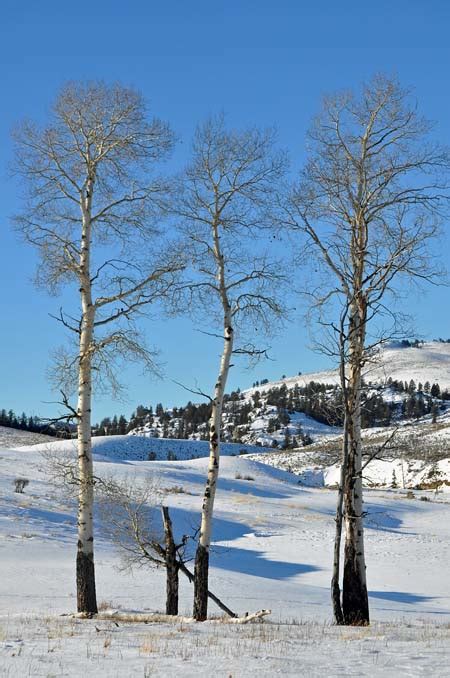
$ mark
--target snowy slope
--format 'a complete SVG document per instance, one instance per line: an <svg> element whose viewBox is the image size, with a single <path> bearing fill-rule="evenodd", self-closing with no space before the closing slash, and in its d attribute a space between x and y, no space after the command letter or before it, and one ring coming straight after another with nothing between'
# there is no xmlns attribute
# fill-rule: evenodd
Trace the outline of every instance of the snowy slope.
<svg viewBox="0 0 450 678"><path fill-rule="evenodd" d="M291 421L279 431L269 434L267 431L269 421L275 409L269 406L264 408L264 413L257 413L250 425L250 436L260 445L268 448L272 448L274 440L279 446L282 446L285 435L294 436L298 436L300 431L304 434L310 436L314 441L318 441L338 436L342 430L338 427L335 427L324 424L317 421L313 418L302 412L294 412L289 415Z"/></svg>
<svg viewBox="0 0 450 678"><path fill-rule="evenodd" d="M167 460L169 454L173 460L194 459L200 457L207 457L209 453L208 441L199 441L155 438L131 435L119 435L115 436L100 436L91 438L94 453L97 457L112 460L147 460L150 453L153 459ZM65 452L74 452L76 448L76 440L61 440L49 439L51 441L33 446L33 451L42 452L50 452L55 449ZM244 454L265 451L261 446L229 443L221 443L221 452L223 456ZM18 449L29 450L26 446Z"/></svg>
<svg viewBox="0 0 450 678"><path fill-rule="evenodd" d="M416 383L429 381L431 384L437 382L442 389L450 388L450 344L439 342L426 342L419 348L410 347L402 348L396 346L384 349L378 362L367 368L365 376L366 380L383 383L390 377L394 380L408 381L413 379Z"/></svg>
<svg viewBox="0 0 450 678"><path fill-rule="evenodd" d="M333 403L338 395L335 387L340 383L336 369L290 377L279 381L260 384L233 396L225 403L222 416L223 440L239 440L250 445L257 444L271 448L276 447L280 449L304 445L340 434L340 428L317 422L312 415L332 425L336 419L333 415ZM380 425L389 420L403 425L407 417L429 415L432 409L441 417L448 404L447 400L436 399L437 394L427 387L425 393L416 391L417 402L412 405L408 400L411 394L402 385L413 380L416 386L439 383L442 391L450 386L450 344L443 342L429 342L418 347L406 347L400 343L389 345L367 364L364 374L365 381L372 384L366 391L367 398L372 400L369 406L371 421ZM177 439L180 432L189 432L188 438L206 437L208 424L204 421L194 430L191 422L185 426L182 417L173 416L173 410L165 410L166 418L156 416L149 411L139 418L140 424L133 427L129 434L157 439L163 437ZM310 388L303 392L290 393L289 399L279 391L281 386L291 389L308 387L312 382L328 385L325 389ZM320 397L331 405L331 409L321 410ZM188 458L181 448L175 455L179 458ZM386 385L389 378L403 384Z"/></svg>
<svg viewBox="0 0 450 678"><path fill-rule="evenodd" d="M299 655L304 676L349 675L349 658L356 676L445 675L450 661L450 587L446 565L450 559L450 505L440 496L427 502L407 498L402 490L374 490L366 492L366 544L372 623L370 629L333 629L326 624L331 618L329 598L336 492L299 485L297 476L243 456L225 456L221 461L221 475L217 491L210 579L211 589L238 613L270 607L272 624L242 627L179 624L130 625L96 620L85 622L55 615L75 610L74 562L76 546L75 507L57 493L48 480L40 450L50 447L41 445L12 450L0 448L0 609L0 665L7 675L192 676L299 675ZM96 442L95 475L131 479L138 484L150 478L161 487L178 535L191 533L198 524L208 459L180 461L135 461L130 452L111 437ZM156 611L164 609L164 571L148 569L130 573L116 570L120 560L114 547L105 537L100 519L96 531L96 565L98 598L103 607ZM191 614L192 587L181 580L181 614ZM23 494L14 493L14 477L29 477L30 483ZM67 440L50 443L54 454L69 448ZM183 492L163 492L173 487L183 488Z"/></svg>
<svg viewBox="0 0 450 678"><path fill-rule="evenodd" d="M412 458L404 459L400 458L396 459L373 459L365 470L363 478L363 485L367 488L379 487L389 489L400 488L404 490L427 489L450 495L450 458L442 459L433 463L420 459ZM260 461L275 468L285 470L296 475L300 484L311 487L325 487L336 488L339 481L340 468L339 464L329 464L325 463L313 453L308 451L281 451L265 455L263 459L262 455L251 455L250 460Z"/></svg>
<svg viewBox="0 0 450 678"><path fill-rule="evenodd" d="M295 475L246 458L229 456L222 459L214 525L211 584L215 592L239 612L269 606L273 611L273 618L330 619L329 584L334 524L335 491L300 486ZM74 509L59 496L48 482L41 454L32 447L27 450L1 450L0 491L0 603L11 612L70 611L74 606L73 559L76 539ZM369 574L374 619L386 620L404 617L450 620L450 592L448 579L441 565L450 559L450 504L443 502L422 502L405 498L405 492L399 491L371 491L367 497L367 543ZM161 488L182 487L183 493L165 493L165 502L172 507L172 516L177 534L191 533L198 522L208 459L172 462L133 461L106 454L104 448L102 458L96 457L95 474L101 476L126 477L138 483L149 477L157 479ZM113 547L103 536L101 526L97 530L97 563L100 598L128 608L163 610L163 573L151 570L133 577L113 571L119 558ZM26 476L31 481L23 496L14 492L13 481L16 476ZM181 611L189 612L192 594L189 584L183 582Z"/></svg>
<svg viewBox="0 0 450 678"><path fill-rule="evenodd" d="M372 459L364 474L363 482L366 487L376 486L390 488L393 482L405 489L413 489L419 486L433 486L437 481L441 491L450 492L450 412L448 410L438 417L437 423L433 424L429 415L417 421L405 421L395 426L364 429L362 433L363 447L363 454L372 455L380 449L379 459ZM253 454L249 458L297 474L304 485L321 486L335 487L338 476L337 463L340 458L342 441L342 434L325 435L316 437L314 444L295 450L273 450L263 455Z"/></svg>
<svg viewBox="0 0 450 678"><path fill-rule="evenodd" d="M55 441L55 438L50 436L45 435L8 427L0 426L0 447L16 447L20 445L31 445L48 442Z"/></svg>
<svg viewBox="0 0 450 678"><path fill-rule="evenodd" d="M426 342L419 348L409 347L405 348L398 345L391 345L383 349L377 358L365 369L364 380L380 383L385 383L390 376L394 380L410 381L412 378L416 383L437 382L442 389L450 388L450 344L443 342ZM303 387L312 381L333 385L339 383L338 370L326 370L320 372L308 373L278 381L271 382L243 391L247 395L257 390L264 392L275 386L279 387L285 383L289 389L297 384Z"/></svg>

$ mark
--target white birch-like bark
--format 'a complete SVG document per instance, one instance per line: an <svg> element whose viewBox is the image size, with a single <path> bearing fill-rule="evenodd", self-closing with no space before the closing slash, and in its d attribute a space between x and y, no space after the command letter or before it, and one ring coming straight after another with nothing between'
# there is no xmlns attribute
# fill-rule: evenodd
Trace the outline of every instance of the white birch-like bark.
<svg viewBox="0 0 450 678"><path fill-rule="evenodd" d="M37 281L56 293L66 282L75 283L79 289L80 311L76 318L60 310L58 320L77 337L77 349L61 353L56 361L52 376L62 395L61 403L70 413L59 419L76 419L78 430L78 473L75 480L79 485L77 565L77 605L80 613L90 615L97 611L95 588L93 519L94 484L91 444L91 413L92 377L94 368L99 382L117 392L121 388L112 366L117 359L142 359L149 368L154 367L151 352L146 349L132 319L148 305L168 295L174 284L176 273L185 267L183 257L166 243L157 254L150 248L148 258L144 244L153 244L157 235L161 235L159 221L164 212L158 200L167 199L167 183L161 178L153 177L153 163L164 158L173 145L173 137L169 127L158 119L148 120L145 102L137 91L117 85L107 86L100 82L82 83L73 82L63 87L53 106L50 125L44 128L27 121L16 130L16 168L27 184L27 200L23 213L16 217L16 223L28 242L34 245L40 254ZM69 396L78 384L78 400L76 408L69 404ZM95 257L90 255L95 232Z"/></svg>
<svg viewBox="0 0 450 678"><path fill-rule="evenodd" d="M378 74L363 87L358 97L347 91L325 99L323 107L309 134L311 154L287 209L287 220L290 226L303 232L335 280L331 287L327 286L315 304L321 324L330 329L337 341L331 349L326 340L322 347L338 357L342 368L347 363L348 377L341 372L341 384L344 392L345 424L341 480L337 505L332 589L336 623L364 624L369 622L364 545L362 481L361 407L362 369L369 356L389 337L380 327L369 342L368 327L373 319L386 311L385 296L394 291L397 278L435 280L439 273L427 247L444 215L443 206L448 203L448 150L426 139L431 125L418 114L416 105L397 81ZM339 583L341 527L341 514L344 522L345 539L341 610ZM333 322L331 304L339 298L345 323L339 327Z"/></svg>
<svg viewBox="0 0 450 678"><path fill-rule="evenodd" d="M219 371L214 391L209 430L209 459L207 477L203 500L199 540L196 556L194 586L194 616L198 621L206 619L207 613L208 590L209 552L211 542L212 522L220 459L220 442L223 400L228 376L233 348L232 310L228 299L225 275L224 257L221 251L217 220L213 222L212 228L214 256L217 268L217 283L220 294L223 311L223 321L224 341Z"/></svg>
<svg viewBox="0 0 450 678"><path fill-rule="evenodd" d="M346 312L341 318L339 338L339 371L343 400L344 414L342 447L341 454L341 462L337 501L335 519L335 533L332 578L331 583L331 595L335 624L344 624L342 609L340 583L342 530L343 524L344 486L347 471L348 457L348 416L349 408L345 358L345 332L344 327Z"/></svg>
<svg viewBox="0 0 450 678"><path fill-rule="evenodd" d="M286 155L275 149L273 130L226 130L222 116L208 120L196 130L193 146L193 157L179 185L179 199L175 208L182 221L180 226L191 245L191 258L195 274L189 289L190 302L193 306L205 309L209 325L214 324L216 329L213 336L223 339L221 358L211 402L211 415L209 423L209 461L194 568L194 618L203 621L207 616L209 553L212 535L212 523L219 470L222 409L232 353L258 357L266 353L255 345L251 327L269 334L275 321L284 315L279 287L286 279L280 268L261 246L261 233L277 223L275 206L279 195L277 187L286 170ZM239 338L240 346L236 346L235 331Z"/></svg>
<svg viewBox="0 0 450 678"><path fill-rule="evenodd" d="M78 611L94 615L97 611L95 584L93 515L94 496L92 451L91 442L91 409L92 375L91 369L92 347L95 313L92 297L90 266L91 232L91 209L94 185L94 178L89 178L81 201L82 213L82 232L80 253L80 279L81 321L79 351L79 375L77 411L79 494L77 526L78 533L77 552L77 603Z"/></svg>
<svg viewBox="0 0 450 678"><path fill-rule="evenodd" d="M335 519L335 532L332 576L331 587L331 594L334 618L336 624L343 624L343 617L341 600L340 581L341 550L343 517L344 493L344 487L348 458L348 431L347 416L345 415L344 420L340 475L339 480L338 495Z"/></svg>
<svg viewBox="0 0 450 678"><path fill-rule="evenodd" d="M233 349L233 330L231 322L224 327L224 343L219 372L215 388L210 421L209 442L209 459L207 479L203 503L199 543L208 550L211 542L211 526L217 481L219 473L220 453L220 435L223 400L229 369L230 361Z"/></svg>

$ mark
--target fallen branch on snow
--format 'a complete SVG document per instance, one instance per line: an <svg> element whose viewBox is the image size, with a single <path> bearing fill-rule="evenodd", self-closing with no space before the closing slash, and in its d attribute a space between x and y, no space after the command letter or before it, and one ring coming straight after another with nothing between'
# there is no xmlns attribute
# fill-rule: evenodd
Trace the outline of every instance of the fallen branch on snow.
<svg viewBox="0 0 450 678"><path fill-rule="evenodd" d="M233 624L231 623L240 624L244 624L255 621L256 619L260 619L265 616L271 614L271 610L264 609L251 614L247 614L244 616L231 618L226 620L226 623Z"/></svg>
<svg viewBox="0 0 450 678"><path fill-rule="evenodd" d="M111 610L99 613L92 617L96 620L110 621L126 623L195 623L195 618L176 615L168 615L156 613L148 613L129 611ZM272 613L268 610L263 609L254 613L248 614L241 617L226 617L219 620L215 619L208 620L214 622L229 624L246 624L262 618ZM78 618L86 618L86 615L79 613L70 616Z"/></svg>

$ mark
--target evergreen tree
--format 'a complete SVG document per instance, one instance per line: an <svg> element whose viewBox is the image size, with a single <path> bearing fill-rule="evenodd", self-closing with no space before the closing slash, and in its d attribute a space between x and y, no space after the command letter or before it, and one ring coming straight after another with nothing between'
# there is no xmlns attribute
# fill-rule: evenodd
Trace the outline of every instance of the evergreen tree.
<svg viewBox="0 0 450 678"><path fill-rule="evenodd" d="M414 394L416 391L416 385L414 380L412 378L409 383L408 388L407 390L410 395Z"/></svg>
<svg viewBox="0 0 450 678"><path fill-rule="evenodd" d="M430 392L432 397L437 398L441 397L440 396L440 388L438 383L433 383L432 387Z"/></svg>
<svg viewBox="0 0 450 678"><path fill-rule="evenodd" d="M123 435L125 435L127 431L127 421L124 415L120 415L118 422L118 434Z"/></svg>

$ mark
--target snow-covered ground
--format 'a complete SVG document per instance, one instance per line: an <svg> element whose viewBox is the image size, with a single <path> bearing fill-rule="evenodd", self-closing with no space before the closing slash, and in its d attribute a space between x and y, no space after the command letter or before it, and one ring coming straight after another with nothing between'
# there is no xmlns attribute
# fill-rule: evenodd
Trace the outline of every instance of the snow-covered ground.
<svg viewBox="0 0 450 678"><path fill-rule="evenodd" d="M132 623L122 624L106 621L27 616L18 618L0 616L0 674L11 677L94 676L101 678L148 677L171 678L177 676L184 678L212 677L227 678L290 676L312 678L335 678L346 676L377 678L419 677L444 678L449 675L449 650L450 630L446 626L426 623L402 624L376 623L367 628L342 628L321 624L264 624L240 626L209 622L201 624L179 623L140 624Z"/></svg>
<svg viewBox="0 0 450 678"><path fill-rule="evenodd" d="M422 382L439 383L441 389L450 388L450 343L433 341L423 343L420 348L410 347L403 347L398 344L393 344L383 348L378 355L366 368L364 374L365 381L385 384L390 377L394 380L408 381L412 379L417 383ZM243 391L246 396L257 390L262 393L273 387L279 387L284 384L290 389L297 384L301 387L306 385L312 381L331 385L339 384L339 376L337 370L332 369L313 373L308 373L271 382Z"/></svg>
<svg viewBox="0 0 450 678"><path fill-rule="evenodd" d="M107 460L114 460L147 461L150 454L152 460L170 460L175 461L199 458L209 456L209 441L199 441L157 438L135 435L118 435L116 436L99 436L92 439L93 448L97 457ZM56 449L65 453L74 452L76 448L76 440L61 440L49 439L48 441L35 445L33 451L46 453ZM224 456L234 456L260 452L268 449L261 446L231 443L222 443L220 453ZM30 448L26 446L20 449L26 451Z"/></svg>
<svg viewBox="0 0 450 678"><path fill-rule="evenodd" d="M0 448L5 447L7 448L16 447L20 445L32 445L47 442L54 442L56 438L49 436L20 430L8 427L0 426Z"/></svg>
<svg viewBox="0 0 450 678"><path fill-rule="evenodd" d="M302 434L309 436L312 440L317 441L333 438L339 435L342 430L338 427L331 426L318 422L313 418L302 412L294 412L289 414L290 422L279 431L269 434L267 431L269 422L271 417L276 415L276 408L272 406L266 406L263 413L261 413L254 418L250 425L251 436L255 439L258 444L272 449L274 440L281 448L286 434L292 437L298 437ZM301 445L300 437L297 444ZM262 451L257 448L256 452Z"/></svg>
<svg viewBox="0 0 450 678"><path fill-rule="evenodd" d="M300 485L295 475L240 455L223 457L217 496L210 588L239 614L265 608L273 610L268 622L257 626L232 626L210 622L202 626L185 622L149 626L97 620L86 622L56 615L75 611L74 557L76 543L74 509L50 485L40 450L68 448L67 441L42 445L0 451L0 675L34 675L165 676L256 675L370 675L449 675L450 651L450 584L447 571L450 560L450 507L447 494L424 493L431 501L407 498L406 491L381 489L366 491L366 543L371 612L374 625L367 629L339 629L329 626L331 615L329 597L336 493L328 489ZM132 479L136 484L155 477L163 490L178 535L191 532L198 525L207 460L203 458L180 461L140 461L114 437L96 441L95 474ZM119 558L113 545L105 538L99 522L96 534L96 559L98 598L103 607L153 611L164 610L164 572L157 570L140 570L131 574L118 571ZM193 588L187 581L181 581L181 614L190 615ZM21 476L31 480L23 495L14 492L14 478ZM172 487L183 488L183 492L169 492ZM210 613L220 612L211 605Z"/></svg>
<svg viewBox="0 0 450 678"><path fill-rule="evenodd" d="M450 458L431 462L421 459L408 458L408 459L373 459L365 470L363 477L363 483L366 488L400 489L405 490L425 489L434 490L434 496L444 493L450 494ZM339 481L339 474L340 468L338 464L326 464L318 454L310 452L307 447L306 451L280 451L262 456L258 455L251 455L250 459L255 460L279 469L287 470L297 476L300 484L311 487L321 487L336 488ZM429 494L421 495L423 500L429 500Z"/></svg>
<svg viewBox="0 0 450 678"><path fill-rule="evenodd" d="M441 389L450 388L450 344L442 342L426 342L419 348L409 347L403 348L396 345L383 349L379 359L367 367L365 377L366 381L385 383L390 376L393 380L409 381L412 379L423 384L427 381L431 383L439 383Z"/></svg>

